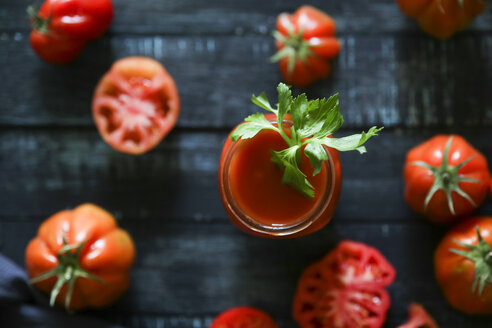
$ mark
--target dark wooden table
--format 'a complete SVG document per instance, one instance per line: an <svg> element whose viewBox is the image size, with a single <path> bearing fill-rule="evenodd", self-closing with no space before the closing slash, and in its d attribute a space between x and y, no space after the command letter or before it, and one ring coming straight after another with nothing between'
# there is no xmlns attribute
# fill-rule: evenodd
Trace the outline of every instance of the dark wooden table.
<svg viewBox="0 0 492 328"><path fill-rule="evenodd" d="M207 327L217 313L236 305L253 305L273 314L281 328L297 327L291 317L291 303L299 274L310 263L320 258L342 239L362 241L379 248L398 270L397 281L389 288L392 300L386 327L395 327L407 319L407 305L414 300L422 303L443 327L492 327L491 318L468 317L452 310L445 302L433 277L433 251L446 229L434 226L410 211L403 199L402 168L407 150L437 133L460 133L492 160L492 15L488 12L478 18L472 26L446 43L425 36L414 22L402 15L393 0L309 1L335 17L343 49L334 66L334 76L306 90L309 97L327 96L339 91L346 124L340 135L383 124L385 131L369 143L368 154L342 153L343 177L342 195L333 221L324 230L305 238L283 241L262 239L242 233L230 223L220 201L216 179L219 154L227 132L247 115L257 110L249 101L250 94L265 91L273 99L280 76L277 66L267 61L275 51L271 35L277 13L296 9L303 2L291 0L179 0L114 0L116 16L108 34L91 44L72 65L56 67L40 61L30 48L25 9L31 0L0 0L0 219L0 251L22 266L24 248L42 221L59 210L87 202L99 204L117 215L120 224L133 235L138 252L130 289L123 299L108 310L89 314L132 327ZM153 152L137 157L117 153L102 141L92 121L90 105L94 86L114 60L131 55L151 56L162 62L177 81L183 106L177 127ZM492 214L489 199L479 212Z"/></svg>

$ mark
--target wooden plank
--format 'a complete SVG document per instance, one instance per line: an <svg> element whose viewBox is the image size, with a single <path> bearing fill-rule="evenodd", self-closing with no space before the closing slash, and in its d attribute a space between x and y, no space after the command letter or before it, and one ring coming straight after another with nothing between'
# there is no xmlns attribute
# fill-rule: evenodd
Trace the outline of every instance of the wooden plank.
<svg viewBox="0 0 492 328"><path fill-rule="evenodd" d="M381 224L347 224L337 221L318 233L301 239L274 241L246 235L231 225L201 224L170 224L160 220L148 221L120 220L120 225L130 231L136 243L138 255L132 274L132 283L129 291L119 303L107 311L91 314L129 323L133 327L158 327L159 322L166 322L165 327L205 327L211 317L227 308L240 305L249 305L261 308L270 313L282 323L281 327L296 327L291 318L291 303L298 277L306 266L320 258L341 240L350 239L364 242L379 248L398 271L397 281L389 289L393 305L388 314L387 327L395 327L407 318L407 305L413 301L422 302L442 327L490 327L489 318L467 317L450 310L443 298L433 277L433 251L444 231L424 222ZM0 222L0 240L10 240L0 246L0 251L19 263L23 263L23 249L29 239L33 238L38 222ZM10 238L16 235L15 242Z"/></svg>
<svg viewBox="0 0 492 328"><path fill-rule="evenodd" d="M269 32L274 26L276 16L283 11L292 12L301 4L296 0L273 1L252 0L244 1L213 0L204 2L199 0L169 1L141 0L143 1L119 0L113 1L115 9L115 18L110 30L112 34L184 34L264 34ZM333 16L336 21L340 33L385 33L392 32L396 33L407 32L423 35L418 28L417 24L401 13L398 6L394 0L374 0L369 2L362 0L340 1L312 0L310 4L323 10ZM29 30L26 14L26 7L33 4L31 0L19 0L13 1L3 0L0 9L0 31L25 31ZM469 30L474 31L489 31L492 27L492 17L490 11L486 11Z"/></svg>
<svg viewBox="0 0 492 328"><path fill-rule="evenodd" d="M122 218L132 217L143 222L163 221L168 222L220 223L230 224L220 200L217 184L217 168L222 144L226 137L226 133L175 131L153 151L143 156L132 156L118 153L105 144L95 130L57 128L53 129L5 129L0 132L0 220L14 222L31 219L41 220L61 209L75 206L83 202L93 202L105 207ZM361 155L355 152L342 153L343 185L341 197L335 217L335 221L370 222L416 221L419 217L407 207L403 198L402 168L407 150L438 132L449 132L449 130L407 131L394 131L388 130L367 143L368 153ZM492 146L489 141L489 128L470 128L454 131L465 136L488 157L492 157ZM491 210L490 202L486 201L483 213ZM352 130L340 131L340 136L356 132Z"/></svg>
<svg viewBox="0 0 492 328"><path fill-rule="evenodd" d="M251 94L266 91L271 99L276 99L275 89L280 77L278 66L268 63L268 57L274 53L274 44L269 36L223 37L148 37L130 36L107 38L91 45L74 64L63 67L50 65L41 61L27 45L26 34L4 33L0 39L0 74L10 80L0 91L0 125L41 126L49 125L92 126L91 101L93 89L100 77L116 58L134 55L141 55L153 57L164 63L177 82L182 102L182 110L178 126L188 128L210 128L231 129L247 115L258 110L250 101ZM453 39L445 43L413 36L397 37L392 36L354 35L342 38L343 50L335 64L333 76L307 90L309 97L324 97L339 92L347 127L363 127L380 124L390 127L475 126L492 126L492 96L487 87L492 81L492 36L467 35ZM463 61L473 53L473 60Z"/></svg>

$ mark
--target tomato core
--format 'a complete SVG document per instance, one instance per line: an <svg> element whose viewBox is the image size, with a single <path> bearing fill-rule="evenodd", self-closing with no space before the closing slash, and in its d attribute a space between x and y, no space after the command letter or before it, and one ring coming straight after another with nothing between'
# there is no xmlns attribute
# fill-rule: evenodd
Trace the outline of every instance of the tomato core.
<svg viewBox="0 0 492 328"><path fill-rule="evenodd" d="M324 166L319 174L313 177L313 170L308 159L303 153L299 167L315 188L315 195L313 199L308 198L292 187L282 183L283 172L271 159L271 150L279 151L288 147L280 135L275 131L263 130L253 138L240 141L232 156L228 174L231 193L239 208L252 220L264 226L277 227L290 226L307 219L313 210L318 206L323 195L330 182L327 177L327 171Z"/></svg>

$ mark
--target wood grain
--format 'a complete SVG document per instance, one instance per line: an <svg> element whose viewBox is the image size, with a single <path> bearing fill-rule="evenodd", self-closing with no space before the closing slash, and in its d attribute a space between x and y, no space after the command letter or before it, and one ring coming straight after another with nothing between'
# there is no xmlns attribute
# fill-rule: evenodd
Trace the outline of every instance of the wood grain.
<svg viewBox="0 0 492 328"><path fill-rule="evenodd" d="M211 34L266 34L272 29L277 15L281 12L293 12L303 3L295 0L269 1L256 0L240 1L217 0L201 1L194 0L168 1L142 0L138 1L126 0L113 1L116 14L110 31L114 34L164 34L168 35ZM364 0L339 1L335 0L310 0L309 4L319 8L330 14L336 20L339 33L361 33L365 34L382 33L411 33L423 36L416 23L401 13L395 0L373 0L369 2ZM29 30L26 14L26 8L34 2L28 0L0 0L0 31L25 31ZM492 16L489 10L477 19L477 22L470 26L469 31L477 32L488 31L492 29Z"/></svg>
<svg viewBox="0 0 492 328"><path fill-rule="evenodd" d="M258 110L250 101L251 94L266 91L273 102L280 75L277 66L267 61L275 51L271 34L278 12L296 10L300 1L152 0L114 0L116 16L108 34L90 44L73 64L56 67L43 62L31 51L25 9L31 0L0 0L0 148L0 251L22 266L24 248L42 221L55 212L86 202L98 203L116 215L121 226L132 234L139 254L132 275L131 289L121 301L106 311L85 313L135 328L206 328L218 313L235 305L254 305L271 313L281 328L298 327L291 318L291 302L297 280L303 269L345 238L362 241L379 248L398 269L397 281L389 288L393 302L385 327L392 328L406 321L409 302L420 301L444 328L490 327L490 317L468 317L448 308L433 278L432 252L447 228L433 226L407 208L403 198L402 168L407 150L437 133L460 133L492 161L491 133L492 119L492 17L489 9L463 32L446 42L434 40L422 33L415 22L401 14L394 0L309 1L335 17L343 51L333 63L333 76L306 90L309 97L320 97L339 92L346 125L340 136L378 125L387 127L380 136L368 142L368 154L342 153L343 177L342 195L333 221L319 233L296 240L270 241L243 234L230 223L220 201L216 179L220 150L228 132L247 115ZM92 121L90 105L94 85L115 59L135 55L150 56L162 62L177 81L182 102L182 112L177 127L154 151L135 158L115 152L101 140ZM488 199L478 213L492 214L492 205Z"/></svg>
<svg viewBox="0 0 492 328"><path fill-rule="evenodd" d="M126 296L117 304L105 312L94 312L90 314L123 321L133 327L157 327L164 322L171 327L207 327L207 323L217 313L232 306L249 305L261 308L279 319L280 327L296 327L290 317L292 300L297 280L305 267L323 256L341 240L350 239L364 242L379 248L397 270L398 276L394 284L388 287L394 304L389 312L386 327L395 327L407 319L407 304L413 301L422 302L443 328L487 327L488 318L470 318L450 310L442 297L433 277L432 252L444 231L423 222L380 224L348 224L337 220L318 233L301 239L279 241L262 239L244 234L230 224L190 224L184 223L170 224L164 221L141 221L122 219L120 225L132 232L139 255L132 274L132 284ZM21 245L34 236L37 222L0 222L0 241L14 234ZM5 244L0 249L18 262L23 263L23 249L13 249L13 244Z"/></svg>
<svg viewBox="0 0 492 328"><path fill-rule="evenodd" d="M39 128L25 131L21 129L0 131L0 220L9 222L34 218L41 220L62 208L75 206L83 202L92 202L102 205L121 217L131 217L143 221L187 222L192 223L229 223L220 199L217 184L217 168L223 141L227 133L208 132L176 131L169 136L154 151L138 157L117 153L102 141L95 130L56 128L49 130ZM368 153L361 155L355 152L342 153L343 185L341 197L335 217L339 221L386 223L415 220L419 218L406 206L403 197L402 171L406 152L412 147L439 132L446 133L452 130L399 131L383 130L381 135L368 141ZM464 136L491 160L492 146L489 141L489 128L453 130ZM342 130L340 136L357 132L352 130ZM492 209L488 205L483 211Z"/></svg>
<svg viewBox="0 0 492 328"><path fill-rule="evenodd" d="M251 94L266 91L273 103L276 98L275 88L280 79L277 66L268 62L268 57L275 53L272 38L265 36L227 37L151 37L129 36L106 38L91 45L76 62L66 67L49 65L41 61L28 46L27 34L4 33L0 40L0 74L8 77L9 83L0 89L0 126L16 125L25 126L92 126L91 107L92 92L97 82L115 59L133 55L154 57L163 63L176 80L182 102L182 109L178 127L231 129L246 116L258 110L250 101ZM346 127L366 127L380 123L387 127L492 126L492 94L488 91L487 82L492 79L492 36L468 36L458 37L446 43L414 36L356 36L342 37L343 51L335 63L333 76L305 91L311 98L328 96L339 91ZM472 58L463 70L463 58Z"/></svg>

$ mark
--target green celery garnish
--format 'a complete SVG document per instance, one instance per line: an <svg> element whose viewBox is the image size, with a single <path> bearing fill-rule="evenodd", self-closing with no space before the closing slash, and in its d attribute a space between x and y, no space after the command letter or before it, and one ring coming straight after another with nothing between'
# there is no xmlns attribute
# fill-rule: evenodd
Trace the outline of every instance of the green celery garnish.
<svg viewBox="0 0 492 328"><path fill-rule="evenodd" d="M253 95L251 99L253 103L266 110L275 114L277 118L277 126L267 120L263 113L256 113L245 118L245 122L237 127L231 134L232 140L253 138L261 130L268 129L278 131L289 147L281 151L271 151L272 155L271 160L279 166L284 172L282 182L295 188L309 198L314 198L314 188L307 179L305 174L298 167L301 149L305 146L304 153L309 158L311 165L314 169L313 176L321 171L323 161L329 159L322 145L342 151L358 150L362 155L367 149L362 145L384 128L371 127L368 132L340 138L329 137L343 125L343 117L340 113L338 93L326 99L308 100L305 93L293 98L290 89L287 85L280 83L277 88L278 94L278 103L275 109L270 104L264 92L257 96ZM284 130L283 121L287 113L291 114L293 124L290 128L290 138Z"/></svg>

